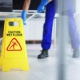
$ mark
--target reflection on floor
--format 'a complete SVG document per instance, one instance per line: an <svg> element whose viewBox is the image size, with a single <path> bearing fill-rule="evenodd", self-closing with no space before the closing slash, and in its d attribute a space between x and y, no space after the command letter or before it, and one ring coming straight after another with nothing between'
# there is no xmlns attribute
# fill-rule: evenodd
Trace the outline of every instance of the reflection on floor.
<svg viewBox="0 0 80 80"><path fill-rule="evenodd" d="M13 70L12 70L9 72L2 72L0 67L0 80L57 80L58 76L57 75L57 57L56 50L53 46L53 44L49 52L49 57L45 59L38 60L37 57L37 56L40 52L41 49L40 44L34 45L36 44L30 45L28 43L27 47L28 51L28 57L29 61L30 71ZM72 54L70 48L70 47L69 45L66 56L67 58L67 73L66 77L67 79L65 80L80 80L80 65L79 63L80 59L73 59L71 58Z"/></svg>

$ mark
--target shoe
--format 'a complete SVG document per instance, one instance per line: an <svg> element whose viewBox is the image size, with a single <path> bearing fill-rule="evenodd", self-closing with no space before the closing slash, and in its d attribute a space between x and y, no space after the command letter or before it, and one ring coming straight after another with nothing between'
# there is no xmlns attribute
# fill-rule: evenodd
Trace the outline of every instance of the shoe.
<svg viewBox="0 0 80 80"><path fill-rule="evenodd" d="M48 57L48 50L43 50L42 49L41 54L38 55L38 59L43 59Z"/></svg>
<svg viewBox="0 0 80 80"><path fill-rule="evenodd" d="M80 49L74 49L73 52L73 56L71 57L75 58L79 58L80 56Z"/></svg>

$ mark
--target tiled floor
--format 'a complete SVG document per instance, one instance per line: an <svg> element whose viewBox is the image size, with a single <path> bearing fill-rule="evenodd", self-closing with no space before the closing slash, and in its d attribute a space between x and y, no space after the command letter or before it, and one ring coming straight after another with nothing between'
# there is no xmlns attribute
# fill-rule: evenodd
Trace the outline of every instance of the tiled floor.
<svg viewBox="0 0 80 80"><path fill-rule="evenodd" d="M28 55L30 70L28 71L23 71L19 70L15 69L17 70L12 70L8 72L2 72L0 67L0 80L57 80L58 77L57 72L58 67L57 66L57 62L58 58L56 52L56 50L53 46L53 44L49 52L49 57L45 59L40 59L42 60L37 59L37 55L39 54L41 49L40 44L35 45L35 44L31 45L27 45ZM71 56L72 54L70 48L68 48L68 51L66 56L67 58L67 64L66 68L67 66L67 71L66 80L80 80L80 66L79 62L80 64L80 59L72 59Z"/></svg>

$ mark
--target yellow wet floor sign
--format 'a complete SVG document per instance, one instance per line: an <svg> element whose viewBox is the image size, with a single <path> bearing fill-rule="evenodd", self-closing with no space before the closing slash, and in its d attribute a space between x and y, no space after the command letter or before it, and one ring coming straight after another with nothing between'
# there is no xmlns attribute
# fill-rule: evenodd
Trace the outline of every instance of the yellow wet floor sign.
<svg viewBox="0 0 80 80"><path fill-rule="evenodd" d="M17 68L21 68L23 70L29 70L28 58L27 53L25 41L25 38L23 24L22 19L18 18L8 18L10 19L5 19L4 28L3 36L2 47L1 51L0 64L2 67L2 71L9 71L11 69Z"/></svg>

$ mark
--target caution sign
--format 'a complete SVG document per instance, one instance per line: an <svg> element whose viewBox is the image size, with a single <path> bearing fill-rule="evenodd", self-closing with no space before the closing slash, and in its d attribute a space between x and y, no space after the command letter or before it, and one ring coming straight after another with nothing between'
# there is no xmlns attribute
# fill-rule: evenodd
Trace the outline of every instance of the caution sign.
<svg viewBox="0 0 80 80"><path fill-rule="evenodd" d="M28 57L27 49L25 41L24 28L23 23L21 18L12 18L8 19L5 19L4 27L3 38L2 44L1 57L0 65L2 65L2 71L10 71L10 69L19 68L20 69L21 68L23 70L29 70ZM20 24L16 25L11 25L14 23L17 22Z"/></svg>
<svg viewBox="0 0 80 80"><path fill-rule="evenodd" d="M22 49L22 48L19 42L16 38L13 38L10 42L7 48L7 51L21 51Z"/></svg>

